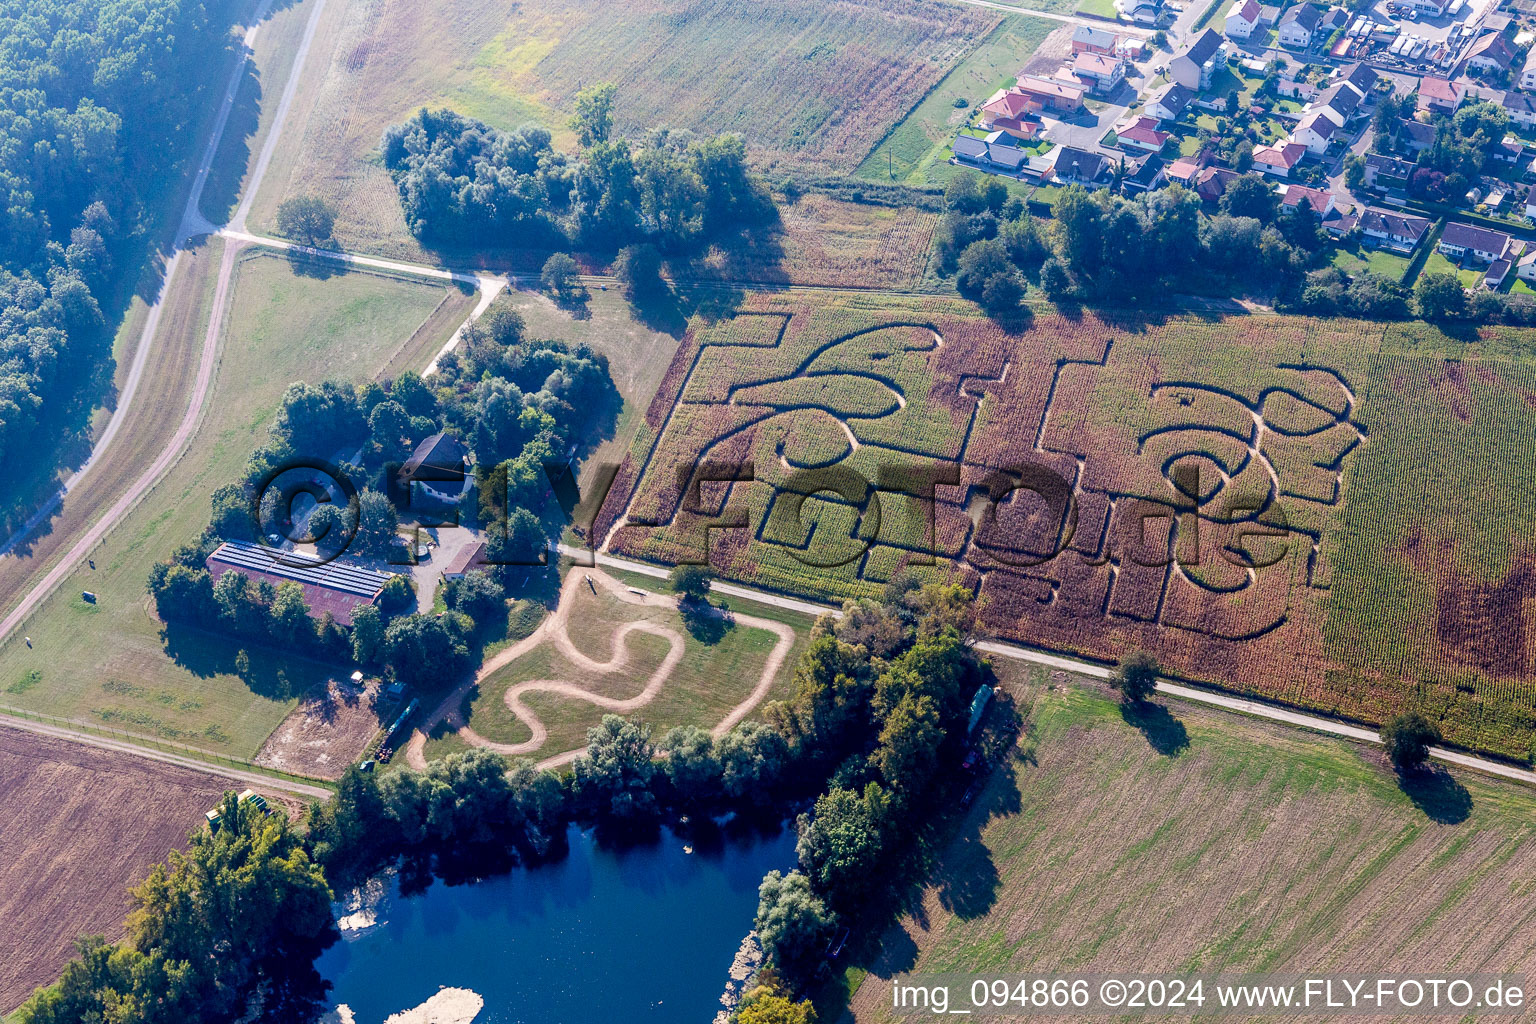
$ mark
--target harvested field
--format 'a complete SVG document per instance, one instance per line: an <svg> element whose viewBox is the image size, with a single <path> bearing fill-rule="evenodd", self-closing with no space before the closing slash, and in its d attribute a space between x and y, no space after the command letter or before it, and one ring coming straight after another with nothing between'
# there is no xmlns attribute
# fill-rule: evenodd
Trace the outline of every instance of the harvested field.
<svg viewBox="0 0 1536 1024"><path fill-rule="evenodd" d="M857 966L869 969L851 1002L859 1024L907 1020L890 1012L892 974L910 971L1169 974L1254 972L1438 976L1439 972L1531 975L1536 966L1536 921L1530 883L1536 860L1531 823L1536 800L1523 786L1440 772L1402 788L1377 750L1174 702L1129 721L1107 690L1037 678L1020 692L1025 724L1022 742L958 826L918 907L885 935L882 952Z"/></svg>
<svg viewBox="0 0 1536 1024"><path fill-rule="evenodd" d="M709 557L717 571L753 584L830 599L873 593L903 567L964 582L982 597L984 624L999 636L1106 660L1147 648L1175 674L1315 710L1378 723L1408 704L1426 707L1452 743L1524 758L1536 729L1536 649L1527 642L1536 524L1519 512L1536 493L1536 462L1527 451L1536 427L1536 377L1527 364L1487 359L1472 365L1401 352L1428 344L1363 322L1273 317L1144 319L1040 314L1012 334L965 304L933 298L755 295L735 317L695 325L680 347L597 526L614 552L666 563ZM1493 465L1515 477L1490 497L1482 475ZM1491 358L1501 341L1492 335L1470 353Z"/></svg>
<svg viewBox="0 0 1536 1024"><path fill-rule="evenodd" d="M382 725L377 708L381 684L375 678L356 685L347 678L332 678L325 682L323 690L302 700L267 739L254 760L256 764L303 776L333 780L339 778L347 767L359 759L370 740Z"/></svg>
<svg viewBox="0 0 1536 1024"><path fill-rule="evenodd" d="M751 281L765 284L790 283L825 286L913 290L922 282L929 260L938 214L913 207L891 208L844 202L823 195L809 194L781 207L781 231L767 253L756 251L744 258L718 252L690 272L707 280L712 272L730 281Z"/></svg>
<svg viewBox="0 0 1536 1024"><path fill-rule="evenodd" d="M6 824L0 831L0 916L8 923L0 942L0 1013L10 1013L39 985L52 983L73 953L74 938L90 933L118 938L131 903L126 888L136 883L174 848L185 848L188 834L202 823L202 814L228 790L244 786L212 775L7 728L0 728L0 812Z"/></svg>
<svg viewBox="0 0 1536 1024"><path fill-rule="evenodd" d="M291 127L252 210L252 230L271 230L277 205L287 196L316 191L338 204L337 238L345 247L408 256L421 254L404 225L394 187L375 157L381 132L423 105L447 106L503 129L534 122L552 130L558 148L574 148L567 122L578 90L601 80L618 84L617 128L638 136L662 124L702 132L742 132L757 166L774 171L851 171L901 118L999 22L1000 14L931 0L853 0L833 5L791 0L766 7L741 0L630 0L620 3L497 0L486 4L411 3L406 0L347 0L326 11L290 121Z"/></svg>

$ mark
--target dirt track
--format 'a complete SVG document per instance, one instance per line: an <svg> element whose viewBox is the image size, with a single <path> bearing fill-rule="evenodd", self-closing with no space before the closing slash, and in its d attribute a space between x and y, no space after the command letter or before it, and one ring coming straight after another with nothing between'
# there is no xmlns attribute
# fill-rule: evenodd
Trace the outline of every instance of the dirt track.
<svg viewBox="0 0 1536 1024"><path fill-rule="evenodd" d="M567 575L557 608L533 634L489 659L472 679L451 692L413 733L405 750L408 765L417 771L426 767L425 748L428 734L442 721L453 727L464 742L515 757L539 750L547 740L547 730L536 714L521 701L526 692L547 692L589 702L609 712L627 714L649 705L661 691L685 652L683 636L670 628L645 621L626 622L614 631L610 659L597 662L574 647L566 628L575 595L589 578L622 602L638 606L676 608L676 600L658 594L637 594L601 570L573 568ZM460 709L467 694L496 672L546 641L553 643L562 655L588 672L607 675L624 671L631 659L625 639L634 631L652 633L669 641L668 653L637 696L621 700L597 694L573 683L559 680L532 680L510 687L504 698L509 709L533 733L529 740L514 744L496 743L478 735L463 719ZM796 637L793 629L781 623L744 614L733 614L734 621L745 626L767 630L779 637L752 692L711 730L716 739L723 736L760 704L770 690ZM570 763L586 753L581 747L540 760L541 769Z"/></svg>

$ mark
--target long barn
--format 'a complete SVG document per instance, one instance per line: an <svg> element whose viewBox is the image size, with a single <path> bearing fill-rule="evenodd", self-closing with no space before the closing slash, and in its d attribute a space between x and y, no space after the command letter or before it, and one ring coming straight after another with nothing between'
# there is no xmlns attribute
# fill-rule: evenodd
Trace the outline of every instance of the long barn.
<svg viewBox="0 0 1536 1024"><path fill-rule="evenodd" d="M388 580L399 573L374 568L341 559L325 560L298 552L281 550L245 541L229 541L221 544L206 560L206 566L215 581L228 571L237 570L253 579L271 581L275 586L290 582L300 584L312 616L318 618L329 612L338 624L350 627L354 610L361 605L374 603Z"/></svg>

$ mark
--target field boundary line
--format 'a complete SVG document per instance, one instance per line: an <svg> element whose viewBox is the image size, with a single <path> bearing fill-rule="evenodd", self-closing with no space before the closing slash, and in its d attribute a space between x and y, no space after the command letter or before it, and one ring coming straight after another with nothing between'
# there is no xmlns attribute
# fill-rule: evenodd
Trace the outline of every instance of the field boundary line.
<svg viewBox="0 0 1536 1024"><path fill-rule="evenodd" d="M1174 698L1379 747L1382 742L1377 732L1357 725L1289 709L1269 702L1201 689L1159 677L1156 691ZM1107 681L1113 672L1109 666L1018 645L994 641L977 641L975 647L985 653ZM1444 763L1536 787L1536 772L1441 746L1430 747L1430 757ZM841 609L829 605L780 595L770 592L716 581L711 584L712 591L816 617L825 614L841 617ZM668 569L597 552L596 563L656 579L666 579L670 574ZM579 559L591 557L591 550L561 544L560 553Z"/></svg>
<svg viewBox="0 0 1536 1024"><path fill-rule="evenodd" d="M119 739L22 717L7 710L0 714L0 726L168 764L291 794L323 801L331 797L332 791L326 787L296 782L264 773L259 767L235 767L140 744L128 739Z"/></svg>

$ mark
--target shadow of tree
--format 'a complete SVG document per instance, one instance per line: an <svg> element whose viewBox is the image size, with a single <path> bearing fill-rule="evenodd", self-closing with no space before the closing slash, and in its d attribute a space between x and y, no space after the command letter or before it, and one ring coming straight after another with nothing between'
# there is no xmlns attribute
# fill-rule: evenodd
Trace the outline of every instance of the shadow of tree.
<svg viewBox="0 0 1536 1024"><path fill-rule="evenodd" d="M724 606L717 606L702 602L697 602L684 600L679 603L679 613L685 627L693 638L707 645L718 644L734 626L734 618Z"/></svg>
<svg viewBox="0 0 1536 1024"><path fill-rule="evenodd" d="M1142 732L1151 747L1164 756L1176 756L1189 747L1188 735L1184 726L1163 705L1144 702L1134 704L1121 704L1121 713L1124 721Z"/></svg>
<svg viewBox="0 0 1536 1024"><path fill-rule="evenodd" d="M1458 824L1468 819L1472 808L1470 793L1446 769L1435 767L1430 769L1398 774L1400 787L1418 809L1433 821L1444 824Z"/></svg>
<svg viewBox="0 0 1536 1024"><path fill-rule="evenodd" d="M323 281L349 273L347 264L338 260L332 260L310 255L299 250L289 249L285 253L289 265L294 275Z"/></svg>

